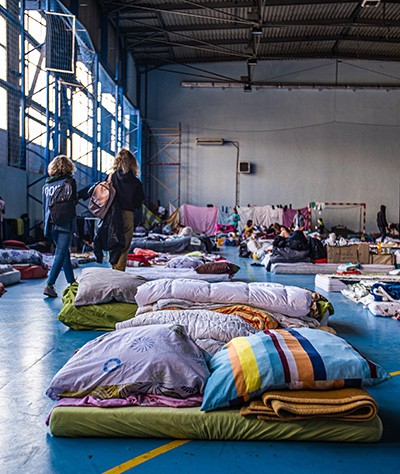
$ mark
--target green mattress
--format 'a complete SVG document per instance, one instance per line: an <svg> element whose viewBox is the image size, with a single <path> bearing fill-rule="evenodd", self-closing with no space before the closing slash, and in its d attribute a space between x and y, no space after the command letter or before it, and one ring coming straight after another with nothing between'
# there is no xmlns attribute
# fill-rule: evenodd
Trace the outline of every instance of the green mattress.
<svg viewBox="0 0 400 474"><path fill-rule="evenodd" d="M211 412L202 412L198 407L192 408L146 407L138 406L114 408L67 407L60 406L53 410L50 419L50 431L54 436L65 437L112 437L157 438L222 440L279 440L302 441L357 442L378 442L382 434L382 423L378 416L367 422L348 422L316 419L296 421L267 421L241 416L236 408Z"/></svg>
<svg viewBox="0 0 400 474"><path fill-rule="evenodd" d="M105 331L110 330L114 330L116 323L130 319L135 316L137 309L137 305L128 303L114 302L102 304L75 307L74 303L78 288L78 283L73 283L64 290L62 298L63 304L58 317L61 322L72 329L79 330L100 330Z"/></svg>

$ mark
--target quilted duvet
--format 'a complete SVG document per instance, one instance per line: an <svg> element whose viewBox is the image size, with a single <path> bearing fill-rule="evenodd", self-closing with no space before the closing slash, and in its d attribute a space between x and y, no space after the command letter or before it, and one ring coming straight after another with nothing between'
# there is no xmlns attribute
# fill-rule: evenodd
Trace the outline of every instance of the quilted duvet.
<svg viewBox="0 0 400 474"><path fill-rule="evenodd" d="M255 282L251 283L241 282L226 282L210 283L205 281L174 279L161 279L148 282L139 287L136 296L136 301L139 307L149 306L163 299L186 300L198 303L245 304L266 310L275 311L290 316L305 316L309 313L312 302L312 295L311 291L297 287L265 282Z"/></svg>

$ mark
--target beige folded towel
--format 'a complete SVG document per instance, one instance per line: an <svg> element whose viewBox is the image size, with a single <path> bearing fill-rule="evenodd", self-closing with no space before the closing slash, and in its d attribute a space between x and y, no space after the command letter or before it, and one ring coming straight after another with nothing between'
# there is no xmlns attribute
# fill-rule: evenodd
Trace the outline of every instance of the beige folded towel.
<svg viewBox="0 0 400 474"><path fill-rule="evenodd" d="M304 390L292 391L271 391L265 392L262 396L262 400L256 400L241 409L241 415L255 415L260 419L288 421L299 419L324 418L334 418L338 420L355 421L366 421L370 420L378 414L378 407L374 398L366 391L360 388L346 388L337 390L319 391Z"/></svg>

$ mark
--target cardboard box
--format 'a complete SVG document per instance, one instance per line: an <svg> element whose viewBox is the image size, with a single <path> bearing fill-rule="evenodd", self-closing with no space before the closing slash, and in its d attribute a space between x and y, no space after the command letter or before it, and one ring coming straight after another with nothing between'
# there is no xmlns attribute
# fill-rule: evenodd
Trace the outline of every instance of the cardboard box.
<svg viewBox="0 0 400 474"><path fill-rule="evenodd" d="M369 245L368 243L357 244L358 259L358 263L363 264L369 264L370 260Z"/></svg>
<svg viewBox="0 0 400 474"><path fill-rule="evenodd" d="M328 263L353 263L366 264L370 263L369 243L362 243L361 244L357 244L342 246L327 247L327 257Z"/></svg>
<svg viewBox="0 0 400 474"><path fill-rule="evenodd" d="M345 246L327 246L327 259L328 263L358 263L358 245L347 245Z"/></svg>
<svg viewBox="0 0 400 474"><path fill-rule="evenodd" d="M394 255L392 254L371 254L370 262L371 264L390 265L394 265Z"/></svg>

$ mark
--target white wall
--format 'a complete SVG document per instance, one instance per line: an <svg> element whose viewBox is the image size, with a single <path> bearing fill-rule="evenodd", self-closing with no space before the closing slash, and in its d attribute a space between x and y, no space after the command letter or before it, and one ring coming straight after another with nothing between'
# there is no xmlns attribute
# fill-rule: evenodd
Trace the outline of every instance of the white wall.
<svg viewBox="0 0 400 474"><path fill-rule="evenodd" d="M218 137L239 142L240 160L251 161L255 167L255 174L240 175L240 205L290 203L296 208L312 201L367 202L367 230L376 231L376 217L380 204L386 204L388 221L399 222L400 90L349 90L261 89L245 94L242 89L191 89L180 87L181 80L210 80L210 73L194 71L209 77L197 78L191 70L180 66L149 73L148 110L143 112L153 127L177 127L180 121L182 128L182 141L181 202L197 205L234 205L235 170L236 150L232 145L199 147L195 145L195 137ZM337 76L338 83L397 83L400 76L400 63L335 62L319 61L258 63L255 70L254 81L303 82L334 82ZM245 63L198 65L201 69L237 79L246 74ZM157 192L163 203L163 192L161 186Z"/></svg>

